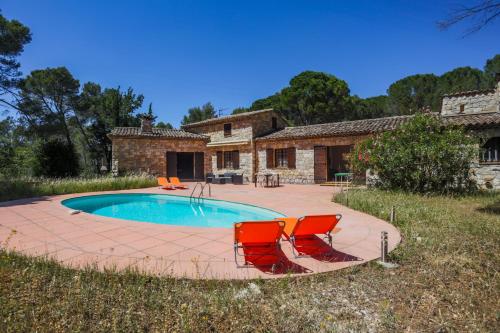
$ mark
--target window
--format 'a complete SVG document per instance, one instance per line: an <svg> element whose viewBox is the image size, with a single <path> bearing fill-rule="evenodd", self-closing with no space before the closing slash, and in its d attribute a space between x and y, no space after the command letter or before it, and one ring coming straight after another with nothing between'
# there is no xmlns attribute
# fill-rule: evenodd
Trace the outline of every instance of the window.
<svg viewBox="0 0 500 333"><path fill-rule="evenodd" d="M276 168L281 168L296 169L296 147L290 147L288 148L274 149L270 148L266 149L266 167L269 169Z"/></svg>
<svg viewBox="0 0 500 333"><path fill-rule="evenodd" d="M460 104L460 113L464 113L465 109L465 104Z"/></svg>
<svg viewBox="0 0 500 333"><path fill-rule="evenodd" d="M239 152L240 151L237 150L233 151L223 151L225 152L219 151L217 153L217 169L238 169L240 168L239 163Z"/></svg>
<svg viewBox="0 0 500 333"><path fill-rule="evenodd" d="M275 166L284 168L288 167L288 158L287 149L276 149L275 152Z"/></svg>
<svg viewBox="0 0 500 333"><path fill-rule="evenodd" d="M224 152L224 168L228 169L232 169L233 167L232 153L231 151L228 151Z"/></svg>
<svg viewBox="0 0 500 333"><path fill-rule="evenodd" d="M496 137L488 140L483 146L481 150L480 161L483 162L489 163L493 162L496 163L500 162L500 137Z"/></svg>
<svg viewBox="0 0 500 333"><path fill-rule="evenodd" d="M272 129L275 130L277 129L277 119L276 117L272 117Z"/></svg>
<svg viewBox="0 0 500 333"><path fill-rule="evenodd" d="M229 137L233 134L231 133L232 131L232 125L231 123L227 123L225 124L224 125L224 137Z"/></svg>

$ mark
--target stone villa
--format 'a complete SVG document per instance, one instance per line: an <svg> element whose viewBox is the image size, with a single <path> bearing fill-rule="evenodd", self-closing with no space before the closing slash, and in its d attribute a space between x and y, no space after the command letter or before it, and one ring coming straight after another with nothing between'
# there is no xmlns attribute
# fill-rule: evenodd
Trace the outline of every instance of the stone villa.
<svg viewBox="0 0 500 333"><path fill-rule="evenodd" d="M176 176L188 180L203 180L207 173L221 174L228 171L243 174L247 182L252 182L255 176L270 173L279 175L282 183L321 183L332 180L335 173L348 171L345 156L357 142L377 133L393 130L408 120L412 116L400 116L293 127L287 127L284 119L271 109L267 109L210 119L182 126L181 130L153 128L150 120L143 119L141 127L120 127L113 129L109 136L112 141L112 169L114 173L130 171L142 171L164 176ZM500 81L495 89L456 93L443 96L440 116L445 124L463 125L481 138L482 152L472 167L479 185L486 188L500 188Z"/></svg>

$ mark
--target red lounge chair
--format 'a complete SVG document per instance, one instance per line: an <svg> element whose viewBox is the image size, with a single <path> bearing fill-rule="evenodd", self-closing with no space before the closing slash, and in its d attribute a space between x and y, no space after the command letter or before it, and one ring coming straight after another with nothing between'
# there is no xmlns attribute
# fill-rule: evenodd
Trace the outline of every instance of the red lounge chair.
<svg viewBox="0 0 500 333"><path fill-rule="evenodd" d="M169 182L168 181L166 177L159 177L157 178L158 182L158 185L162 187L161 188L169 190L174 190L175 188L174 184L173 184Z"/></svg>
<svg viewBox="0 0 500 333"><path fill-rule="evenodd" d="M281 263L281 253L280 242L286 222L280 220L272 221L260 221L240 222L234 224L234 248L235 262L237 267L262 266L271 266L273 271L277 264ZM246 259L244 265L238 264L238 256L242 256ZM244 250L242 254L237 251L240 249Z"/></svg>
<svg viewBox="0 0 500 333"><path fill-rule="evenodd" d="M315 239L317 235L324 235L328 239L328 243L332 248L332 236L331 234L342 217L339 213L335 215L318 215L306 216L299 218L290 217L277 219L280 220L285 221L284 235L291 243L295 257L303 257L308 256L303 253L297 243L304 244L313 243L309 241Z"/></svg>
<svg viewBox="0 0 500 333"><path fill-rule="evenodd" d="M180 189L188 189L188 185L186 184L181 183L178 177L169 177L170 183L173 184L174 187Z"/></svg>

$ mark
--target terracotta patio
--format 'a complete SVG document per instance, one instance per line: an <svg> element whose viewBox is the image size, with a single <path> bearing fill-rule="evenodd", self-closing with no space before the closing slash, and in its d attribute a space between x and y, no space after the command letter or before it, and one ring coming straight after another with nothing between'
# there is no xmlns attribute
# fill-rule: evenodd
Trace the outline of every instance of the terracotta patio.
<svg viewBox="0 0 500 333"><path fill-rule="evenodd" d="M229 279L268 278L285 276L262 268L237 268L234 261L233 248L233 230L229 228L202 228L137 222L104 217L85 213L70 215L70 209L61 205L63 199L97 193L87 193L19 200L0 204L0 245L29 255L51 257L72 268L94 265L100 269L106 268L120 270L131 266L149 274L206 279ZM283 254L288 260L286 271L299 275L331 271L354 265L363 264L380 256L380 231L387 231L389 238L389 250L395 249L401 238L397 229L384 221L331 202L334 188L314 185L287 185L277 188L256 188L252 185L212 185L212 198L251 204L275 210L289 216L300 216L308 214L341 213L343 217L333 238L333 250L319 258L294 258L288 241L282 241ZM123 191L119 193L158 193L190 196L190 190L167 191L157 188Z"/></svg>

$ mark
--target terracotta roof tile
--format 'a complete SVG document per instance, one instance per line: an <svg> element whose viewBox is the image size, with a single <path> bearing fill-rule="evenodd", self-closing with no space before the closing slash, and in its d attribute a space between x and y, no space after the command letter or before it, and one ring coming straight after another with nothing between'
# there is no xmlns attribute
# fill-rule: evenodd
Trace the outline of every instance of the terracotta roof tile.
<svg viewBox="0 0 500 333"><path fill-rule="evenodd" d="M412 118L411 114L406 116L399 116L380 118L351 121L338 122L314 125L293 127L288 127L284 129L259 138L256 140L279 140L299 138L313 138L318 137L341 136L360 135L376 133L393 130L400 126ZM442 117L444 123L448 125L462 125L471 128L477 128L493 126L500 126L500 112L475 114L468 115L446 116Z"/></svg>
<svg viewBox="0 0 500 333"><path fill-rule="evenodd" d="M210 138L207 136L193 133L182 130L174 129L153 128L151 132L141 132L141 128L137 127L116 127L110 132L110 137L152 137L163 138L184 139L203 140L207 140Z"/></svg>
<svg viewBox="0 0 500 333"><path fill-rule="evenodd" d="M486 89L482 90L477 90L463 91L446 94L443 95L443 97L453 97L466 96L470 96L482 94L487 94L494 93L495 91L495 89Z"/></svg>
<svg viewBox="0 0 500 333"><path fill-rule="evenodd" d="M300 138L326 137L331 136L342 136L368 134L373 133L391 130L396 128L412 117L410 116L395 116L391 117L381 118L339 122L311 125L306 126L288 127L282 130L260 138L258 140L272 140L277 139Z"/></svg>
<svg viewBox="0 0 500 333"><path fill-rule="evenodd" d="M180 127L184 129L195 127L211 124L219 123L223 122L232 121L238 120L254 116L260 114L274 111L271 107L270 109L264 109L260 110L241 113L238 114L230 115L214 118L209 119L197 122L184 125Z"/></svg>

